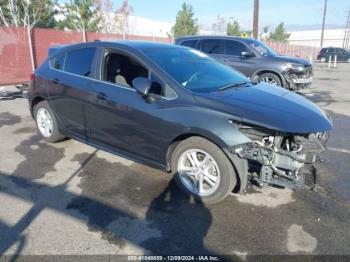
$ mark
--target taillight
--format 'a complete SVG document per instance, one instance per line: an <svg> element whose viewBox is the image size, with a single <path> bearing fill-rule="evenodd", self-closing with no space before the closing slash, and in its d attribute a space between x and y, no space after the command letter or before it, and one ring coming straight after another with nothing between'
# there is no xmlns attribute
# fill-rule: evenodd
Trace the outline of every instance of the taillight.
<svg viewBox="0 0 350 262"><path fill-rule="evenodd" d="M35 80L35 74L33 72L30 76L30 80L33 81Z"/></svg>

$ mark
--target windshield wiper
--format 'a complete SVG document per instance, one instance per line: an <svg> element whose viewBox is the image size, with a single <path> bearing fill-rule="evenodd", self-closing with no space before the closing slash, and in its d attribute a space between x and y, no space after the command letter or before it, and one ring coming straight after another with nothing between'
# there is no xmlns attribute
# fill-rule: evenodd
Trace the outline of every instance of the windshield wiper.
<svg viewBox="0 0 350 262"><path fill-rule="evenodd" d="M232 88L236 88L250 83L252 84L256 84L255 82L249 81L241 81L241 82L230 84L223 86L218 89L218 91L221 91Z"/></svg>

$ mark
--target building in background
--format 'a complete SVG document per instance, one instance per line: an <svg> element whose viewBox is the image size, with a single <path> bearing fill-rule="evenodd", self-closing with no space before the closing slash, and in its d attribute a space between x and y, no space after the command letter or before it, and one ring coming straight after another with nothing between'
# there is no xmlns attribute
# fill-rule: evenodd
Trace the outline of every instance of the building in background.
<svg viewBox="0 0 350 262"><path fill-rule="evenodd" d="M320 44L321 30L307 30L303 31L295 31L287 32L291 34L289 38L289 43L295 45L300 45L316 47L320 47ZM326 29L324 32L324 37L323 46L326 47L342 47L343 45L344 35L345 33L345 29Z"/></svg>

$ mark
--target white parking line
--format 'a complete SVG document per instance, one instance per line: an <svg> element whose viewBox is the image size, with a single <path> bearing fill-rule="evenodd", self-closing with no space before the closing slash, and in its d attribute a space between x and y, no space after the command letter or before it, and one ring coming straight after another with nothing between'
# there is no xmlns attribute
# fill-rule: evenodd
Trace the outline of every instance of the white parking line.
<svg viewBox="0 0 350 262"><path fill-rule="evenodd" d="M337 148L329 147L326 148L331 151L332 151L345 153L350 154L350 150Z"/></svg>

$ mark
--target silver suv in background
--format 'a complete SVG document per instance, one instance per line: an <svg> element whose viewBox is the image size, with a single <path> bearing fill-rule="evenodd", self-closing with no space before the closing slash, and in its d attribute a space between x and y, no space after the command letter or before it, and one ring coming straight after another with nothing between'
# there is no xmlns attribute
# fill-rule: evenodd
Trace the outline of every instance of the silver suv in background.
<svg viewBox="0 0 350 262"><path fill-rule="evenodd" d="M310 87L312 82L312 66L310 62L304 59L292 57L283 56L277 53L262 42L255 39L224 36L189 36L176 39L175 43L181 45L197 49L230 66L239 71L248 77L253 81L262 82L266 82L292 90L296 90Z"/></svg>

